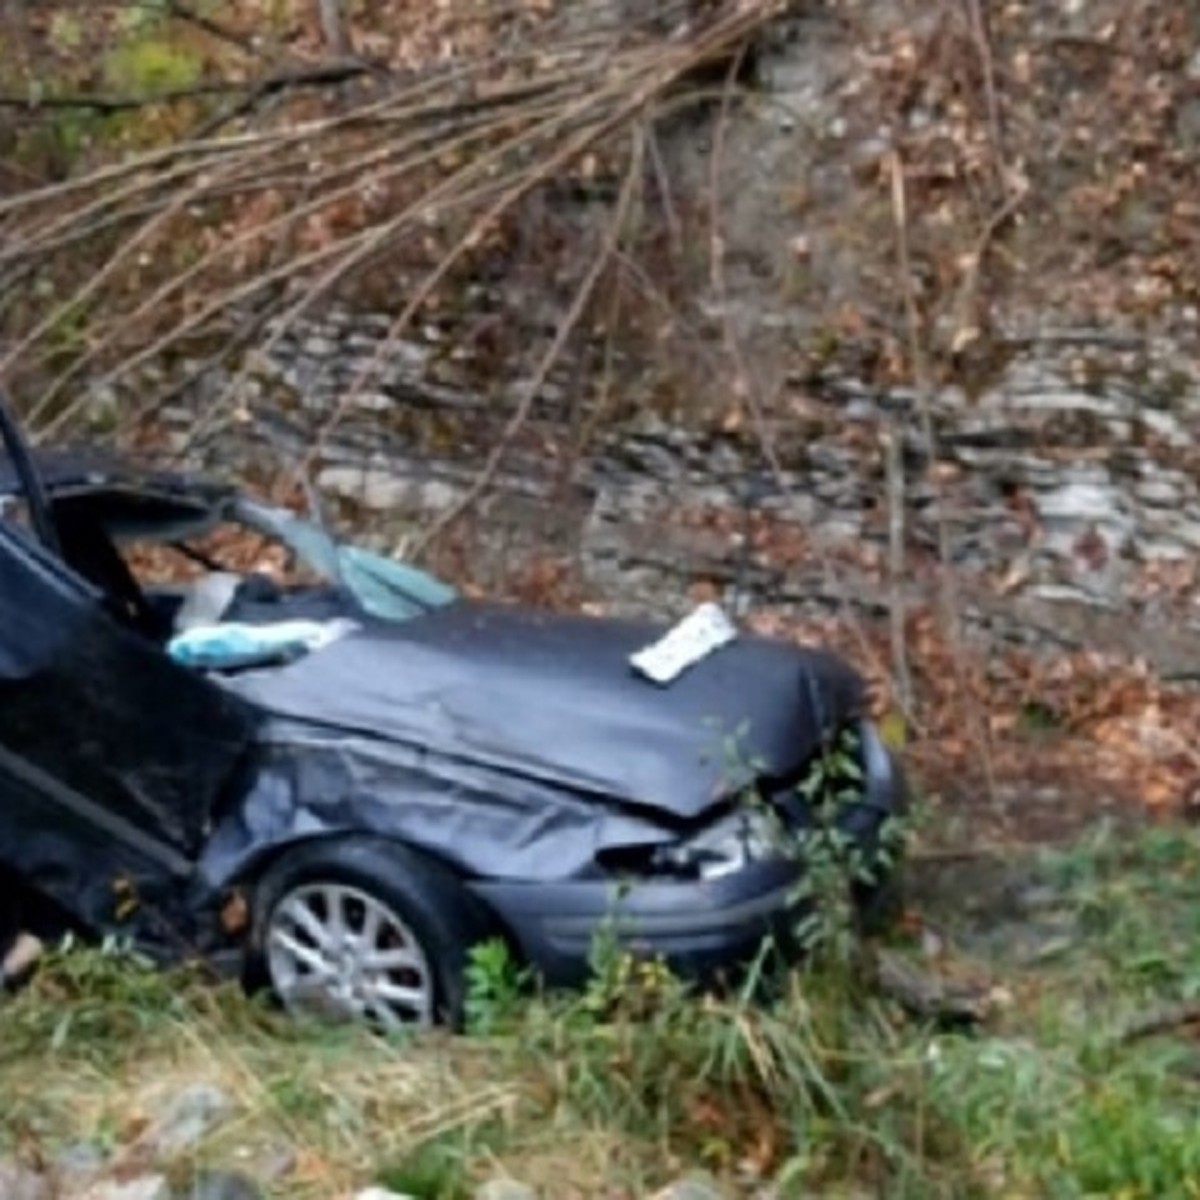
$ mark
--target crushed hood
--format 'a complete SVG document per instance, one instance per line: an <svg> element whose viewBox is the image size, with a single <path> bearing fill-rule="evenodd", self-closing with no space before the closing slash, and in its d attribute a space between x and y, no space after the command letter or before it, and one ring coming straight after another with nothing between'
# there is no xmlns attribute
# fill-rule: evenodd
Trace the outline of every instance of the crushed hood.
<svg viewBox="0 0 1200 1200"><path fill-rule="evenodd" d="M786 775L800 767L817 749L822 733L860 713L862 684L848 664L828 653L744 634L663 687L634 672L628 657L666 631L660 624L562 615L463 601L402 624L372 624L287 667L247 672L230 678L229 686L278 715L426 748L429 752L685 818L695 817L756 775Z"/></svg>

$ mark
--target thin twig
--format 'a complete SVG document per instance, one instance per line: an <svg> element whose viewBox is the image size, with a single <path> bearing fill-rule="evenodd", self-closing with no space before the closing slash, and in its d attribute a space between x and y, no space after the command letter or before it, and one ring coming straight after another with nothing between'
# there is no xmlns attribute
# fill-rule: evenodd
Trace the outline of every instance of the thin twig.
<svg viewBox="0 0 1200 1200"><path fill-rule="evenodd" d="M306 67L289 68L260 78L243 81L227 80L214 81L142 95L108 95L97 93L43 96L32 100L28 95L0 94L0 109L21 109L33 113L43 110L83 110L105 115L113 115L194 100L249 93L259 99L296 88L332 87L369 74L387 76L386 66L359 59L352 59Z"/></svg>
<svg viewBox="0 0 1200 1200"><path fill-rule="evenodd" d="M433 95L443 94L448 105L480 102L494 106L509 97L504 91L478 98L470 88L474 73L471 65L459 63L448 69L440 68L400 89L366 103L360 103L347 110L304 121L291 122L283 129L253 130L233 135L187 140L129 156L118 163L105 165L86 174L0 199L0 218L14 211L38 212L75 193L99 191L118 179L135 177L148 187L159 181L154 173L183 159L203 159L209 155L226 155L267 143L278 147L301 146L317 138L329 136L346 129L384 121L387 125L409 114L416 119L434 107ZM546 78L543 72L534 85ZM489 68L498 65L488 59Z"/></svg>
<svg viewBox="0 0 1200 1200"><path fill-rule="evenodd" d="M967 342L975 339L980 332L972 315L972 311L976 303L985 260L994 239L1007 222L1015 215L1029 194L1028 182L1009 181L1005 199L988 218L966 258L966 268L955 299L954 334L953 350L958 350Z"/></svg>
<svg viewBox="0 0 1200 1200"><path fill-rule="evenodd" d="M257 49L252 38L243 35L214 20L211 16L198 12L190 6L175 0L165 0L164 9L169 16L183 23L188 24L210 36L231 46L248 55L254 55Z"/></svg>
<svg viewBox="0 0 1200 1200"><path fill-rule="evenodd" d="M912 712L914 699L907 645L906 618L907 614L903 586L905 577L906 543L906 491L902 449L902 432L893 420L881 434L884 452L889 536L888 541L888 567L890 579L889 617L893 675L900 707L906 714Z"/></svg>
<svg viewBox="0 0 1200 1200"><path fill-rule="evenodd" d="M898 152L893 152L891 159L892 206L897 245L897 268L906 321L908 349L919 420L929 466L928 474L935 494L939 591L942 627L949 644L960 688L967 689L961 650L960 603L953 569L949 528L945 516L945 496L936 468L939 456L932 414L933 384L925 353L913 284L906 191L903 163ZM973 709L978 744L990 798L996 800L995 779L986 717Z"/></svg>
<svg viewBox="0 0 1200 1200"><path fill-rule="evenodd" d="M981 0L965 0L969 22L978 57L983 78L984 94L990 140L992 145L993 163L1002 196L1007 192L1008 186L1002 117L995 82L995 72L994 57L989 34L987 14Z"/></svg>

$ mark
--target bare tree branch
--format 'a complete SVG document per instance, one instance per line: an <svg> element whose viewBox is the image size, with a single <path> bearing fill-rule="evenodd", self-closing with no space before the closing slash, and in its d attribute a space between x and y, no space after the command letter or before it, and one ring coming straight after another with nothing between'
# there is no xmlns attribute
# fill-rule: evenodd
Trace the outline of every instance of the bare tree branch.
<svg viewBox="0 0 1200 1200"><path fill-rule="evenodd" d="M350 55L353 49L342 5L342 0L314 0L318 20L321 27L326 49L335 56L342 57Z"/></svg>
<svg viewBox="0 0 1200 1200"><path fill-rule="evenodd" d="M353 59L282 70L259 78L243 81L221 80L141 95L107 95L100 93L86 93L75 95L31 97L27 95L0 94L0 108L21 109L35 113L40 110L90 110L106 116L192 100L248 93L259 100L293 88L332 87L369 74L385 76L389 73L384 65Z"/></svg>

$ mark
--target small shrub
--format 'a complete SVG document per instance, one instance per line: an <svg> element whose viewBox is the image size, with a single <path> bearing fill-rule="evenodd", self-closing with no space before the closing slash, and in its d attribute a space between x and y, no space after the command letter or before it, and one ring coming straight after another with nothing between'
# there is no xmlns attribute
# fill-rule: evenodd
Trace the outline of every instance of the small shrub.
<svg viewBox="0 0 1200 1200"><path fill-rule="evenodd" d="M502 938L493 938L472 947L466 973L467 990L465 1003L467 1032L483 1037L496 1032L514 1020L531 979L530 971L519 967L507 943Z"/></svg>

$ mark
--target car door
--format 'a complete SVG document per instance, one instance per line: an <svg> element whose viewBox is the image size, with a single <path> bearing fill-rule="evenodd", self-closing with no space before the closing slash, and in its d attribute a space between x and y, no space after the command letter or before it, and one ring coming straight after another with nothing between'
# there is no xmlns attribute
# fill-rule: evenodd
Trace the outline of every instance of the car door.
<svg viewBox="0 0 1200 1200"><path fill-rule="evenodd" d="M107 611L100 593L72 572L32 531L0 518L0 862L89 921L110 902L115 873L126 872L150 881L186 876L224 799L237 789L238 772L248 766L258 714L242 700L173 662L159 646L120 625Z"/></svg>

